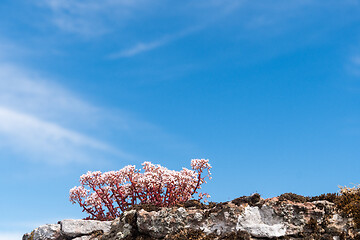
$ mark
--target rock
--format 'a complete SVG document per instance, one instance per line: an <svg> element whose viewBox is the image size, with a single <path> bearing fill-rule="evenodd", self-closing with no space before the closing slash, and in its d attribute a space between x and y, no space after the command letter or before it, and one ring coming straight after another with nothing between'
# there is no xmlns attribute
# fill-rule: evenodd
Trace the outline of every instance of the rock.
<svg viewBox="0 0 360 240"><path fill-rule="evenodd" d="M142 209L137 213L137 223L138 229L140 233L145 233L149 235L154 238L161 238L165 237L169 233L178 231L186 225L186 221L187 211L182 207L178 208L163 208L159 211L148 212Z"/></svg>
<svg viewBox="0 0 360 240"><path fill-rule="evenodd" d="M85 236L84 236L73 238L73 240L90 240L91 238L91 236L87 235Z"/></svg>
<svg viewBox="0 0 360 240"><path fill-rule="evenodd" d="M93 234L99 232L102 234L104 233L108 233L110 231L111 227L111 221L107 221L85 220L77 220L70 219L66 220L62 220L60 223L61 229L61 234L66 237L71 238L78 237L80 236Z"/></svg>
<svg viewBox="0 0 360 240"><path fill-rule="evenodd" d="M260 208L256 207L247 206L242 214L238 218L237 227L236 225L236 230L242 230L247 232L256 237L265 237L269 238L286 236L286 230L285 219L282 218L276 215L271 207L265 205Z"/></svg>
<svg viewBox="0 0 360 240"><path fill-rule="evenodd" d="M309 199L291 195L280 198L262 199L258 194L248 197L241 197L229 202L221 203L213 203L206 205L190 202L167 208L163 207L137 206L131 210L125 211L120 218L110 221L76 220L64 220L57 224L43 225L32 232L24 235L23 240L129 240L133 239L142 240L153 240L160 239L167 240L190 239L195 240L240 239L244 240L267 239L287 239L291 240L310 239L357 239L358 234L352 218L347 217L337 209L334 203L323 200L310 202Z"/></svg>
<svg viewBox="0 0 360 240"><path fill-rule="evenodd" d="M244 206L237 206L230 202L225 204L219 205L211 209L203 211L201 214L203 216L201 222L196 222L197 226L196 229L198 228L207 234L223 235L230 232L236 231L236 227L238 216L243 212ZM189 219L189 222L193 221L194 217L191 218L193 219Z"/></svg>
<svg viewBox="0 0 360 240"><path fill-rule="evenodd" d="M111 230L103 236L102 240L113 239L121 240L124 239L129 238L133 235L136 235L137 229L136 218L136 214L137 214L136 210L131 210L129 211L125 211L120 218L114 220L111 225Z"/></svg>
<svg viewBox="0 0 360 240"><path fill-rule="evenodd" d="M55 240L60 239L61 234L60 233L60 224L46 224L48 225L43 225L37 228L30 233L28 233L23 236L23 240Z"/></svg>

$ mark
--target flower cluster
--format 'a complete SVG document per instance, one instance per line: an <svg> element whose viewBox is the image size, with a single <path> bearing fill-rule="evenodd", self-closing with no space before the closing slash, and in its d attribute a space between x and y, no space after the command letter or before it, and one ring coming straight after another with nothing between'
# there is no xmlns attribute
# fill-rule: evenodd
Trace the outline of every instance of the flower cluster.
<svg viewBox="0 0 360 240"><path fill-rule="evenodd" d="M210 197L207 193L197 193L207 178L211 179L210 174L211 167L208 160L204 159L192 159L191 164L192 170L184 168L180 171L173 171L159 165L155 165L149 162L145 162L142 164L144 172L142 172L134 166L127 166L117 171L112 171L101 173L100 171L90 172L81 176L80 181L81 186L75 187L70 190L70 200L73 204L78 203L90 216L86 219L109 220L119 217L121 212L132 206L139 204L152 204L158 206L171 206L191 199L194 194L198 194L198 199L201 200Z"/></svg>

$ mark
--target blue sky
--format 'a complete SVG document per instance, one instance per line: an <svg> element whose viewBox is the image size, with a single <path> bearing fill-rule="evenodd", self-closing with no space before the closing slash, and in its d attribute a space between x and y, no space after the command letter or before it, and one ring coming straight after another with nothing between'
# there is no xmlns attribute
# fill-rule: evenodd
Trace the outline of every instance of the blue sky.
<svg viewBox="0 0 360 240"><path fill-rule="evenodd" d="M86 217L78 207L68 201L68 190L78 184L79 176L89 170L117 170L129 164L139 165L146 160L177 170L190 165L191 158L208 158L213 166L213 178L203 190L211 194L211 201L224 201L258 192L264 197L273 197L285 192L312 195L338 191L337 186L359 183L360 153L360 1L354 0L335 1L293 0L264 1L206 0L192 1L98 0L28 0L3 0L0 9L0 155L2 170L0 181L2 192L0 203L0 240L20 239L21 235L42 224L55 222L62 219Z"/></svg>

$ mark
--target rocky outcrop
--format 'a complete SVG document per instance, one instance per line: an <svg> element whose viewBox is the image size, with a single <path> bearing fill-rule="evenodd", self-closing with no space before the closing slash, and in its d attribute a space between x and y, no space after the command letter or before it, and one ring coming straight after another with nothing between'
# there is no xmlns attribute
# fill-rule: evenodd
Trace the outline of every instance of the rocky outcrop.
<svg viewBox="0 0 360 240"><path fill-rule="evenodd" d="M184 239L242 239L246 240L257 239L325 239L339 240L344 239L358 239L358 233L351 218L345 216L337 209L335 204L327 200L309 201L294 201L279 198L263 199L257 194L248 197L244 197L223 203L212 203L205 205L193 200L171 208L160 208L152 206L137 206L123 213L120 218L110 221L74 220L64 220L56 224L50 224L41 226L30 233L24 235L23 240L87 240L94 239L98 240L161 239L167 240Z"/></svg>
<svg viewBox="0 0 360 240"><path fill-rule="evenodd" d="M28 233L23 236L23 240L68 240L66 239L82 240L95 239L101 236L110 232L112 221L79 220L74 220L71 219L67 220L63 220L56 224L51 224L43 225L37 228L30 233Z"/></svg>

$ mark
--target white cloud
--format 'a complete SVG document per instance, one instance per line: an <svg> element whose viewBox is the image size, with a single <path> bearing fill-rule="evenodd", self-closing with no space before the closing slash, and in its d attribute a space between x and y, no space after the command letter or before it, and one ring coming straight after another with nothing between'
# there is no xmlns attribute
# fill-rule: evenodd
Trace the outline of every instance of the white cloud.
<svg viewBox="0 0 360 240"><path fill-rule="evenodd" d="M0 105L4 105L9 107L18 109L22 111L29 111L36 114L40 114L42 117L49 118L55 118L59 119L60 115L71 115L72 117L77 116L93 114L97 113L100 110L74 96L62 87L36 73L20 67L8 64L0 64Z"/></svg>
<svg viewBox="0 0 360 240"><path fill-rule="evenodd" d="M71 13L81 14L82 13L92 11L90 12L100 11L107 8L112 7L135 7L139 5L140 4L144 4L144 0L104 0L100 2L96 0L89 0L85 2L81 0L44 0L43 3L47 5L52 9L55 11L67 11Z"/></svg>
<svg viewBox="0 0 360 240"><path fill-rule="evenodd" d="M162 46L168 43L170 40L166 38L164 38L162 39L147 43L139 43L136 45L128 49L122 50L121 52L110 55L109 57L114 59L115 58L129 57L134 56L143 52L149 51Z"/></svg>
<svg viewBox="0 0 360 240"><path fill-rule="evenodd" d="M41 119L48 121L55 121L61 125L80 126L80 127L101 125L105 118L109 118L116 119L116 129L128 130L131 121L139 124L139 122L129 117L127 113L121 112L118 109L115 114L103 109L83 100L54 81L52 77L45 76L25 68L10 64L4 64L0 62L0 105L27 114L34 115Z"/></svg>
<svg viewBox="0 0 360 240"><path fill-rule="evenodd" d="M108 31L108 27L106 23L107 19L112 19L112 23L121 25L123 21L132 17L135 12L146 9L149 4L156 5L148 1L140 0L102 0L104 1L92 0L85 1L79 0L42 0L39 5L46 7L52 11L52 22L60 29L64 31L84 35L100 35Z"/></svg>
<svg viewBox="0 0 360 240"><path fill-rule="evenodd" d="M172 42L185 37L191 34L210 26L215 22L237 10L242 5L244 1L210 0L212 1L206 0L208 1L201 1L186 3L182 3L187 7L183 8L179 7L185 16L194 14L197 15L205 14L205 16L201 17L195 21L192 21L192 25L188 27L181 31L176 32L172 34L167 34L153 41L146 42L142 42L138 43L131 47L115 53L108 56L113 59L120 58L130 57L149 51L153 50L168 44ZM213 13L213 11L216 11L216 15L209 17L209 13Z"/></svg>
<svg viewBox="0 0 360 240"><path fill-rule="evenodd" d="M161 47L171 42L186 36L204 27L200 24L199 26L193 27L180 32L169 35L166 35L161 38L157 40L145 43L139 43L134 46L116 53L110 55L109 57L113 59L119 58L130 57L137 55L144 52L150 51L157 48Z"/></svg>
<svg viewBox="0 0 360 240"><path fill-rule="evenodd" d="M42 154L46 154L50 162L56 161L56 163L61 163L75 161L84 161L88 156L79 150L84 149L101 151L117 155L123 157L127 155L99 141L93 139L86 136L62 127L54 123L43 121L33 116L20 113L0 106L0 134L7 140L6 142L12 146L16 146L16 148L24 150L27 152L36 153L36 155Z"/></svg>
<svg viewBox="0 0 360 240"><path fill-rule="evenodd" d="M89 104L81 100L58 85L22 68L16 66L5 64L0 64L0 135L2 151L10 150L32 159L45 161L49 163L58 164L83 161L91 161L97 156L111 155L118 158L130 160L133 156L85 134L79 132L79 126L91 128L92 122L97 123L97 116L101 116L106 115L104 111ZM125 124L126 120L122 119Z"/></svg>
<svg viewBox="0 0 360 240"><path fill-rule="evenodd" d="M168 19L179 18L180 22L184 21L196 25L200 24L209 20L218 18L218 16L232 12L245 2L242 0L237 1L227 0L206 0L192 1L170 2L162 0L151 1L141 0L105 0L101 1L95 0L81 1L83 0L43 0L34 2L48 11L50 22L56 26L62 31L78 34L84 36L98 36L109 32L118 34L120 36L124 34L128 35L133 33L130 27L141 22L146 22L155 16L159 19L164 19L152 27L154 28L168 22ZM143 51L143 49L152 49L169 41L165 39L148 43L140 43L135 46L133 51ZM189 27L189 24L184 24L183 28Z"/></svg>

